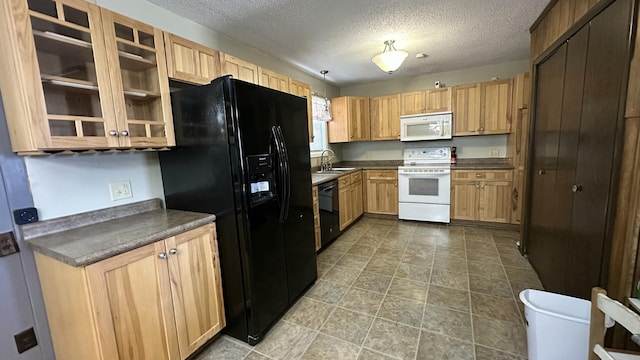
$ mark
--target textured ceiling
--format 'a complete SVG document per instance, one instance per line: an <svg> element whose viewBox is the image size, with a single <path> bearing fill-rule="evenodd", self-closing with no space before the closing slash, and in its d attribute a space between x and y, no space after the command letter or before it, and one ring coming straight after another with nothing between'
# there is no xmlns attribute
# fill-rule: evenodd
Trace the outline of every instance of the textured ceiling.
<svg viewBox="0 0 640 360"><path fill-rule="evenodd" d="M550 0L300 0L149 0L153 3L269 54L276 56L313 74L318 74L321 69L330 70L327 79L336 85L344 86L431 73L436 73L515 60L526 60L529 55L529 28ZM385 74L372 63L371 58L384 49L383 41L393 38L397 49L409 51L409 55L404 64L392 75ZM417 52L429 54L425 59L416 59Z"/></svg>

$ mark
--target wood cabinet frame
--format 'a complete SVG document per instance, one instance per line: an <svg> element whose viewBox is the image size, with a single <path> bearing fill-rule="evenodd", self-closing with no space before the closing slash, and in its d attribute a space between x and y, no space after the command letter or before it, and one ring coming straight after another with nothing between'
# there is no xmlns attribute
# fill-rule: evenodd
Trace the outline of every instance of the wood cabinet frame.
<svg viewBox="0 0 640 360"><path fill-rule="evenodd" d="M222 74L219 52L215 50L168 32L164 32L168 77L196 84L207 84Z"/></svg>
<svg viewBox="0 0 640 360"><path fill-rule="evenodd" d="M94 359L111 360L120 358L120 353L124 352L136 358L173 359L185 359L222 329L225 325L218 250L214 224L209 224L166 239L155 242L84 267L74 267L36 252L35 257L56 355L59 359ZM161 259L158 254L166 254Z"/></svg>

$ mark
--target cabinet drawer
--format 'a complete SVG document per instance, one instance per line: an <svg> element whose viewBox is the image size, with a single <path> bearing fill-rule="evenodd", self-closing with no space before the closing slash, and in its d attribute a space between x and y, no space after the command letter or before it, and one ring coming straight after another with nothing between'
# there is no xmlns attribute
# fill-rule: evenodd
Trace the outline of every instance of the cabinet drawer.
<svg viewBox="0 0 640 360"><path fill-rule="evenodd" d="M351 184L351 175L345 175L338 178L338 180L339 188L343 188Z"/></svg>
<svg viewBox="0 0 640 360"><path fill-rule="evenodd" d="M356 172L351 174L351 183L355 183L361 181L362 179L362 171L358 171Z"/></svg>
<svg viewBox="0 0 640 360"><path fill-rule="evenodd" d="M498 181L512 181L512 170L453 170L452 173L452 180L467 181L476 181L474 180L491 181L493 180Z"/></svg>
<svg viewBox="0 0 640 360"><path fill-rule="evenodd" d="M369 180L386 180L391 179L396 180L397 178L397 170L366 170L366 178Z"/></svg>

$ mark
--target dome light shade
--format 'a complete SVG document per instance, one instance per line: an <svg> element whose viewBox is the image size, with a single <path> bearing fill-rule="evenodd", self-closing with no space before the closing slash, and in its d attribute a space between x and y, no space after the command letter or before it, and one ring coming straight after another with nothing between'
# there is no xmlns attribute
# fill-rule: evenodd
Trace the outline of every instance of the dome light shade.
<svg viewBox="0 0 640 360"><path fill-rule="evenodd" d="M397 70L408 56L408 52L395 49L394 44L395 40L388 40L384 42L385 47L382 53L378 54L372 58L372 62L378 66L381 70L390 74Z"/></svg>

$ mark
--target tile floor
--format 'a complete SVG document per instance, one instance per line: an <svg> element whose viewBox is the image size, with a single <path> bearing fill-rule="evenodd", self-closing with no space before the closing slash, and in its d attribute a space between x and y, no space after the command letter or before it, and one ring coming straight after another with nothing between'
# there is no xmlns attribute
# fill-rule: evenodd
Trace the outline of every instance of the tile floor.
<svg viewBox="0 0 640 360"><path fill-rule="evenodd" d="M406 359L513 360L527 359L526 334L523 322L523 306L516 296L524 288L542 288L537 275L516 249L517 233L469 227L439 225L365 217L354 225L318 256L318 281L271 330L255 348L223 334L198 356L196 360L321 359L341 360Z"/></svg>

